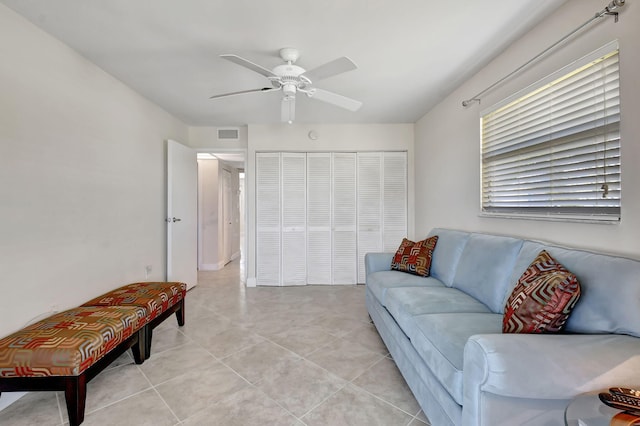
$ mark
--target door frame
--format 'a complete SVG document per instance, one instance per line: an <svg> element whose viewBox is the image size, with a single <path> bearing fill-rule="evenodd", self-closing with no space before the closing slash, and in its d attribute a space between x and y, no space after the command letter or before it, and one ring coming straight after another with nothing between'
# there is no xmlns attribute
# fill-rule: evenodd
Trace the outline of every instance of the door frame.
<svg viewBox="0 0 640 426"><path fill-rule="evenodd" d="M248 150L241 148L211 148L194 148L195 154L203 154L203 153L215 155L216 154L243 154L244 161L243 164L243 168L245 175L245 189L242 195L245 208L244 212L240 211L240 221L242 221L245 231L245 238L240 238L240 251L241 255L240 262L244 262L244 267L240 267L240 278L242 283L246 284L247 278L247 251L248 243L247 239L248 219L246 208L248 202L246 182L248 171ZM202 248L201 241L201 215L198 213L198 259L200 259L200 253ZM197 212L200 213L199 207Z"/></svg>

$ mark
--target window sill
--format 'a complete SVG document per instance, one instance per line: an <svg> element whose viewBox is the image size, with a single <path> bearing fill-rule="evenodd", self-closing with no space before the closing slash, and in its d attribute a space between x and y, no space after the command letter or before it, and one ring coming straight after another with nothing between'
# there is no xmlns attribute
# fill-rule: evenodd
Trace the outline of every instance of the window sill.
<svg viewBox="0 0 640 426"><path fill-rule="evenodd" d="M506 213L484 212L480 212L478 216L489 218L514 219L560 222L589 223L609 225L615 225L620 223L621 218L617 216L600 216L578 215L556 215L534 214Z"/></svg>

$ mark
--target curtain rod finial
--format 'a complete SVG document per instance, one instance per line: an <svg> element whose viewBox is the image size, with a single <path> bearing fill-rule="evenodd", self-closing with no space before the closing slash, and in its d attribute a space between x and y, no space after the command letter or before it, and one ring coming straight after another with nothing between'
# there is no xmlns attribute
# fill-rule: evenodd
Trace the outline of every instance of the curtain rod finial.
<svg viewBox="0 0 640 426"><path fill-rule="evenodd" d="M462 102L462 106L465 107L466 107L473 103L474 102L478 102L476 103L480 104L480 99L478 98L473 98L471 99L465 100Z"/></svg>

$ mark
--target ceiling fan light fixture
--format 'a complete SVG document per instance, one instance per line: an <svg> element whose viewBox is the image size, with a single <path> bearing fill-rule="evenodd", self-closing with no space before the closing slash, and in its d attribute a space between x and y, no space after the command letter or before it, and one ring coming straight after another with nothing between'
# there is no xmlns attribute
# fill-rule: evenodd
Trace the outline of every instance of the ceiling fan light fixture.
<svg viewBox="0 0 640 426"><path fill-rule="evenodd" d="M292 83L287 83L282 86L283 93L285 98L294 97L297 91L297 87L296 84Z"/></svg>

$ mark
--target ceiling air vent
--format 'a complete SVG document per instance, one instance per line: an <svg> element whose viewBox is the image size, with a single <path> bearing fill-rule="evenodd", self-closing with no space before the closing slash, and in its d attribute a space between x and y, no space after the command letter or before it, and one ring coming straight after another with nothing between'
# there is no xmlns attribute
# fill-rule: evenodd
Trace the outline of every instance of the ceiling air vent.
<svg viewBox="0 0 640 426"><path fill-rule="evenodd" d="M236 141L239 140L239 129L237 128L220 128L217 130L218 140L232 141Z"/></svg>

